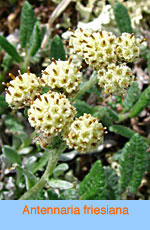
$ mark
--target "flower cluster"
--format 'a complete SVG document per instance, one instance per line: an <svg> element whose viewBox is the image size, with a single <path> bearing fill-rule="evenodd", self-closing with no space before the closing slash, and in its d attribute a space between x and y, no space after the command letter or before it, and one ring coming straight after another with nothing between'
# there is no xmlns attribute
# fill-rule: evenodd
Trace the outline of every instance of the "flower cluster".
<svg viewBox="0 0 150 230"><path fill-rule="evenodd" d="M117 63L122 61L131 62L135 61L136 58L139 57L139 53L141 46L142 41L134 36L134 34L124 33L121 36L117 37L110 32L104 31L93 32L92 30L88 30L78 29L73 32L72 33L69 42L69 46L73 51L75 53L82 57L86 62L89 65L93 68L97 70L98 70L103 66L107 66L112 63Z"/></svg>
<svg viewBox="0 0 150 230"><path fill-rule="evenodd" d="M27 73L21 74L21 73L16 77L11 74L10 73L10 77L14 79L7 84L6 95L6 100L11 108L19 109L27 106L31 107L28 110L28 120L31 125L35 130L38 135L37 139L43 148L50 143L52 137L56 136L60 133L65 140L69 147L75 147L78 151L83 152L90 151L95 148L97 148L98 144L102 142L103 138L103 129L101 123L98 123L98 120L90 115L85 115L75 120L76 110L67 97L71 93L78 90L77 89L81 82L82 76L80 72L80 68L74 66L71 62L72 58L68 59L70 60L64 61L57 61L53 59L51 64L42 72L42 78L37 78L35 74L30 73L30 70L28 69ZM77 138L76 145L71 142L72 134L72 130L74 126L77 127L76 132L78 129L78 135L82 137ZM50 90L46 93L42 94L42 86L48 86L52 89L57 89L57 91L52 91ZM65 93L58 92L59 89L64 92Z"/></svg>
<svg viewBox="0 0 150 230"><path fill-rule="evenodd" d="M82 75L80 71L80 68L82 67L76 68L72 62L72 57L70 57L70 59L66 61L55 61L55 59L51 59L53 60L51 64L42 72L42 76L41 81L43 86L48 86L52 88L53 89L62 89L64 92L69 94L77 91L80 84L82 80Z"/></svg>
<svg viewBox="0 0 150 230"><path fill-rule="evenodd" d="M74 148L78 151L82 153L96 149L103 141L104 129L100 122L89 114L85 114L79 118L75 118L76 114L76 110L70 101L69 98L73 97L73 93L78 91L80 83L82 82L82 74L80 71L81 67L74 65L71 56L68 60L64 61L59 60L57 61L53 58L51 63L46 69L42 71L42 75L40 79L28 69L27 73L21 74L21 73L16 77L10 74L11 79L13 80L6 84L7 85L6 94L6 100L11 108L19 109L29 105L28 116L29 122L35 129L38 134L38 139L42 147L50 143L51 138L60 134L66 142L70 148ZM73 52L83 58L90 67L97 71L98 83L101 88L103 88L106 93L118 93L122 94L127 87L133 82L134 78L130 69L125 62L132 62L139 56L140 48L142 42L134 37L134 34L123 33L122 35L117 38L116 36L109 32L103 31L94 32L91 30L87 30L77 29L70 37L69 45ZM49 87L49 92L42 94L42 87L46 86Z"/></svg>
<svg viewBox="0 0 150 230"><path fill-rule="evenodd" d="M130 68L124 63L124 64L117 65L117 66L114 64L109 65L107 69L102 68L104 69L99 70L98 75L99 82L97 83L101 86L100 87L104 89L105 93L123 93L123 92L128 86L129 85L134 81L134 76L133 76Z"/></svg>
<svg viewBox="0 0 150 230"><path fill-rule="evenodd" d="M84 115L77 118L75 120L71 125L69 129L68 135L65 138L65 139L67 143L70 148L74 148L78 151L82 153L83 153L94 150L95 149L103 142L104 129L101 123L98 122L98 119L93 117L89 114L84 114Z"/></svg>
<svg viewBox="0 0 150 230"><path fill-rule="evenodd" d="M76 29L71 35L69 43L69 47L73 50L71 51L75 53L82 57L89 66L98 71L99 77L98 75L99 83L100 87L102 87L106 93L118 93L122 94L127 87L133 82L134 78L129 67L127 67L125 62L134 62L139 56L142 45L143 40L135 38L134 34L124 33L118 37L109 32L105 31L92 32L92 30Z"/></svg>
<svg viewBox="0 0 150 230"><path fill-rule="evenodd" d="M27 106L29 106L36 96L40 93L40 89L39 78L34 74L30 73L29 69L28 72L21 75L19 72L19 74L16 78L11 74L9 74L12 79L7 85L8 87L6 90L6 101L9 105L11 108L18 109L22 108L26 105Z"/></svg>

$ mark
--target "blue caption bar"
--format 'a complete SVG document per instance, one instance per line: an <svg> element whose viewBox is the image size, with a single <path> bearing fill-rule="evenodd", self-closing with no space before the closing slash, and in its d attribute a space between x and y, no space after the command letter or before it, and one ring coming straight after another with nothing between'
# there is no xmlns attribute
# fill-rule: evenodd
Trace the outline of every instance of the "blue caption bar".
<svg viewBox="0 0 150 230"><path fill-rule="evenodd" d="M0 201L0 223L1 229L9 230L12 229L18 230L31 229L56 229L54 230L61 229L69 230L80 229L100 229L105 228L105 230L110 229L120 230L128 229L126 230L134 229L138 230L148 226L149 218L150 214L149 213L150 201Z"/></svg>

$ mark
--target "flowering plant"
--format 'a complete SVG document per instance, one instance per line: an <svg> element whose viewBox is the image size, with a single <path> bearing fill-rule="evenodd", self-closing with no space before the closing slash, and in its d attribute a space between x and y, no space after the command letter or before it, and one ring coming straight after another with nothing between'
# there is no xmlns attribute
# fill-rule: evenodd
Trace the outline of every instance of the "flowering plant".
<svg viewBox="0 0 150 230"><path fill-rule="evenodd" d="M139 89L133 66L139 59L146 45L145 39L137 36L132 32L131 24L128 29L124 21L130 19L123 5L124 19L121 29L125 31L117 34L103 30L95 30L78 28L74 30L70 29L68 40L64 40L64 44L57 34L51 42L51 46L42 50L45 39L41 38L39 23L33 20L31 4L25 2L23 8L20 34L21 48L27 53L23 59L13 45L9 44L9 50L7 46L3 47L12 55L10 48L14 52L15 58L20 64L20 69L16 75L9 73L11 80L4 82L5 88L5 101L2 97L4 107L9 113L4 122L8 133L13 135L13 147L4 144L2 150L4 156L15 171L17 176L16 181L18 192L17 199L66 199L126 199L130 191L134 196L141 184L143 176L149 165L147 164L149 139L133 127L133 129L122 124L128 119L132 119L142 112L148 105L150 97L150 90L148 86L141 94ZM96 156L97 161L93 165L85 177L80 181L73 172L76 167L80 175L79 162L71 171L67 162L76 159L82 163L87 156ZM105 152L105 148L113 147L116 142L115 135L113 140L108 139L113 133L130 139L114 154ZM42 67L40 71L35 70L30 63L39 51L41 56ZM33 22L31 29L31 20L29 24L31 32L29 37L25 32L29 30L26 26L25 17L28 13ZM48 49L50 53L50 60L42 62ZM117 15L116 19L119 29L122 22ZM25 124L26 132L20 123L21 119ZM105 160L108 162L109 166L105 167ZM3 36L1 42L6 42ZM30 48L31 41L35 42ZM41 177L41 170L45 169ZM61 161L65 162L57 165Z"/></svg>

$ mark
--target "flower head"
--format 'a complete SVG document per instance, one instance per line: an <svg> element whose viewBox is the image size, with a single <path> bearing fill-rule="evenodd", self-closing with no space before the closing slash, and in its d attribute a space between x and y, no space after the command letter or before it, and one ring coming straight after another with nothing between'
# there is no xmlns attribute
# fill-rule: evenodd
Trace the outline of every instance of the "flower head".
<svg viewBox="0 0 150 230"><path fill-rule="evenodd" d="M80 71L81 67L77 68L76 68L72 62L72 57L70 57L70 59L66 61L56 61L55 59L51 59L53 60L51 64L42 72L42 76L41 81L43 86L48 86L52 88L53 89L62 89L64 92L69 94L73 92L77 91L78 88L82 80L82 74Z"/></svg>
<svg viewBox="0 0 150 230"><path fill-rule="evenodd" d="M86 47L86 43L87 43L89 38L92 33L92 31L87 29L88 30L84 30L80 28L79 28L74 31L73 30L69 40L69 47L71 51L71 53L79 54L77 55L79 56L83 56L84 52L84 48Z"/></svg>
<svg viewBox="0 0 150 230"><path fill-rule="evenodd" d="M93 32L90 30L85 30L85 31L77 29L72 35L70 39L70 46L74 51L74 53L77 53L80 57L81 55L88 65L97 70L102 66L106 66L111 63L116 61L117 57L115 52L116 48L116 37L110 32L105 31Z"/></svg>
<svg viewBox="0 0 150 230"><path fill-rule="evenodd" d="M141 45L141 39L137 38L135 38L134 34L124 33L123 32L121 36L117 38L117 45L116 52L118 59L122 60L123 61L129 62L133 62L139 57Z"/></svg>
<svg viewBox="0 0 150 230"><path fill-rule="evenodd" d="M41 132L47 135L51 136L55 136L65 128L72 123L76 113L76 110L71 104L64 94L49 91L49 92L42 95L37 98L31 106L31 107L28 111L29 121L31 125L31 126L35 128L37 132Z"/></svg>
<svg viewBox="0 0 150 230"><path fill-rule="evenodd" d="M134 76L133 76L130 68L124 64L117 65L113 64L110 65L106 68L108 69L103 69L99 70L98 75L99 82L97 83L99 84L101 88L103 88L106 93L120 93L122 94L127 87L133 82L134 78Z"/></svg>
<svg viewBox="0 0 150 230"><path fill-rule="evenodd" d="M39 80L36 75L32 73L28 70L28 72L21 75L20 73L17 77L16 77L11 74L9 74L12 79L7 85L8 87L6 90L6 101L9 105L11 107L15 109L19 109L25 107L25 106L29 106L34 99L39 93L40 91L40 87Z"/></svg>
<svg viewBox="0 0 150 230"><path fill-rule="evenodd" d="M103 128L102 124L98 122L98 119L93 117L89 114L84 114L84 115L77 118L75 120L71 125L67 136L65 138L66 142L70 148L74 148L78 151L82 153L84 153L90 151L91 151L97 148L99 144L101 144L103 141L104 128Z"/></svg>

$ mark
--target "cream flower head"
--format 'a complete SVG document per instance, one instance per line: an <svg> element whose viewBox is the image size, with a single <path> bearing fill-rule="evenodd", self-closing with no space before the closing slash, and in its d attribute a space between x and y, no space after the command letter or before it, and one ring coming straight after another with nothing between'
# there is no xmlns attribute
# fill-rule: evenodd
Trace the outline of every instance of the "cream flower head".
<svg viewBox="0 0 150 230"><path fill-rule="evenodd" d="M134 80L134 76L133 76L130 68L124 63L119 65L112 64L107 67L107 69L103 69L99 70L98 75L99 82L98 83L101 88L106 92L104 93L120 93L122 94L125 90Z"/></svg>
<svg viewBox="0 0 150 230"><path fill-rule="evenodd" d="M54 59L52 59L52 63L42 72L42 76L41 81L43 86L48 86L52 88L53 89L62 89L64 92L69 94L73 92L77 91L79 86L82 81L82 74L80 71L81 67L77 68L75 66L72 62L72 57L69 58L71 59L64 61L57 61Z"/></svg>
<svg viewBox="0 0 150 230"><path fill-rule="evenodd" d="M37 98L31 106L29 110L28 109L29 122L31 126L35 128L37 132L42 132L46 135L53 136L55 136L65 128L72 123L76 113L76 109L72 106L70 102L66 97L65 95L60 93L49 91L49 92L42 95Z"/></svg>
<svg viewBox="0 0 150 230"><path fill-rule="evenodd" d="M78 151L82 153L83 153L94 150L95 149L103 142L103 139L104 129L101 123L98 122L98 119L93 117L89 114L84 114L84 115L77 118L75 120L71 125L67 136L63 139L65 139L67 144L70 148L74 148Z"/></svg>
<svg viewBox="0 0 150 230"><path fill-rule="evenodd" d="M124 33L123 32L121 36L117 38L117 45L116 52L118 59L122 60L120 61L133 62L139 57L142 40L138 38L135 38L134 34Z"/></svg>
<svg viewBox="0 0 150 230"><path fill-rule="evenodd" d="M40 92L40 87L39 80L35 74L29 72L31 71L28 68L28 72L23 74L20 74L16 77L11 74L8 75L14 80L11 80L8 84L7 82L8 89L6 89L6 101L9 105L11 108L18 109L22 108L26 106L29 106L34 99Z"/></svg>
<svg viewBox="0 0 150 230"><path fill-rule="evenodd" d="M104 31L94 32L90 30L86 30L84 31L81 29L77 29L71 36L69 44L70 46L74 51L74 53L76 53L80 56L82 56L86 63L93 68L97 70L102 66L106 66L112 62L116 62L117 58L115 51L116 49L116 36L114 35L110 32Z"/></svg>
<svg viewBox="0 0 150 230"><path fill-rule="evenodd" d="M80 28L79 28L74 31L72 31L69 41L69 46L71 54L72 53L78 54L78 56L83 56L84 52L84 48L86 47L86 42L87 44L88 40L92 33L92 30L87 30L89 29L84 30Z"/></svg>

